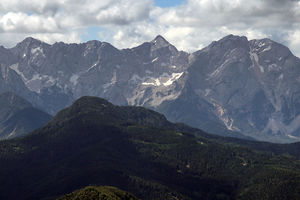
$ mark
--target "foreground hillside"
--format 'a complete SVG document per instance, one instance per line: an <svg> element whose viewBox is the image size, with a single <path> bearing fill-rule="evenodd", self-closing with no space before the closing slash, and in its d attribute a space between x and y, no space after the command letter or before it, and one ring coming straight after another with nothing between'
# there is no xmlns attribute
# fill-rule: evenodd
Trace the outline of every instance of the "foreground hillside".
<svg viewBox="0 0 300 200"><path fill-rule="evenodd" d="M94 186L90 186L77 190L69 194L65 195L62 197L58 198L58 200L103 200L101 199L108 200L137 200L137 198L127 192L118 189L118 188L107 186L96 187Z"/></svg>
<svg viewBox="0 0 300 200"><path fill-rule="evenodd" d="M226 145L215 142L216 138L208 139L205 133L198 131L198 139L187 131L192 130L182 125L172 124L166 120L164 116L152 111L139 107L121 107L115 106L102 99L93 97L82 97L68 108L58 113L48 125L23 138L0 142L0 182L4 184L0 188L0 199L54 199L88 185L111 185L131 193L141 199L273 199L300 199L300 162L291 157L266 154L253 151L248 148Z"/></svg>

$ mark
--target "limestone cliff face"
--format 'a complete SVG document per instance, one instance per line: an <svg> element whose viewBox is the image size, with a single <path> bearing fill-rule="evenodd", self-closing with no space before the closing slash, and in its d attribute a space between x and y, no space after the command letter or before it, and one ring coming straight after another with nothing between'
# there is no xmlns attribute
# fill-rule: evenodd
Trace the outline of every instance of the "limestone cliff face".
<svg viewBox="0 0 300 200"><path fill-rule="evenodd" d="M219 132L229 130L267 141L286 142L298 140L300 136L300 90L298 86L300 79L300 60L291 53L288 48L269 39L255 40L250 41L245 37L229 35L219 41L213 42L207 47L192 54L180 51L160 36L135 48L120 50L105 42L95 41L79 44L73 44L57 43L50 45L31 38L27 38L15 47L10 49L0 48L0 92L11 91L27 99L34 105L52 114L65 107L78 98L85 95L103 97L116 104L123 105L138 105L152 108L161 112L174 121L181 121L210 132Z"/></svg>
<svg viewBox="0 0 300 200"><path fill-rule="evenodd" d="M276 142L286 142L295 139L300 136L299 129L299 101L300 103L299 94L300 90L298 86L300 79L300 60L291 53L286 47L268 39L256 40L248 41L246 37L241 37L230 35L191 55L193 61L187 71L188 76L186 85L190 85L184 95L179 97L186 100L183 104L188 107L192 104L198 104L199 109L194 109L194 116L189 118L194 121L199 118L203 118L203 111L207 112L207 116L214 120L221 122L230 130L238 131L256 138Z"/></svg>

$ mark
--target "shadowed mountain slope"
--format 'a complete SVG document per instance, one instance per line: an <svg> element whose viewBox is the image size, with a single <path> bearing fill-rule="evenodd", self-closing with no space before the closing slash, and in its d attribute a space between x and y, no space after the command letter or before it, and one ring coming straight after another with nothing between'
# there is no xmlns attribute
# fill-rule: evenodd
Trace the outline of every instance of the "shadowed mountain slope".
<svg viewBox="0 0 300 200"><path fill-rule="evenodd" d="M8 139L16 137L21 136L45 125L53 117L48 114L44 112L33 107L29 102L18 96L11 93L7 92L0 95L0 139Z"/></svg>
<svg viewBox="0 0 300 200"><path fill-rule="evenodd" d="M82 97L71 106L59 112L47 125L25 137L17 139L0 142L0 182L4 183L0 189L0 199L53 199L88 185L111 185L129 192L142 199L265 199L300 199L300 162L291 157L260 153L247 148L220 144L214 141L218 137L207 134L198 130L196 138L189 131L194 129L178 124L173 124L167 121L161 114L139 107L125 107L115 106L105 100L94 97Z"/></svg>

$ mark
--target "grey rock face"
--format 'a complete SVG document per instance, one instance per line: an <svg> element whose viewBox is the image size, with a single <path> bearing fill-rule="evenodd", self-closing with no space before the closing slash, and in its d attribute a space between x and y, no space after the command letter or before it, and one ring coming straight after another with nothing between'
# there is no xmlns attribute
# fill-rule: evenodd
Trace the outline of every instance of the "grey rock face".
<svg viewBox="0 0 300 200"><path fill-rule="evenodd" d="M27 38L12 49L0 48L2 59L0 58L3 76L7 83L1 84L1 91L22 90L15 92L30 100L33 104L43 108L48 112L53 114L76 99L84 95L99 96L106 98L114 103L121 104L128 104L156 106L166 99L174 99L180 88L174 83L182 77L188 66L188 54L184 52L179 51L159 35L153 41L145 43L135 48L119 50L106 42L92 41L82 44L71 44L57 43L53 45L49 45L40 41L31 38ZM7 73L12 73L8 77L6 81L5 77ZM5 57L11 58L9 61Z"/></svg>
<svg viewBox="0 0 300 200"><path fill-rule="evenodd" d="M192 54L180 51L160 36L135 48L119 50L108 43L97 41L91 41L80 44L73 44L57 43L50 45L31 38L26 39L13 48L7 49L0 47L0 92L11 91L27 99L34 105L52 114L65 107L78 98L85 95L102 97L107 99L113 103L121 105L135 105L149 107L161 112L173 121L181 121L204 130L221 134L226 134L229 130L237 135L241 133L262 140L278 142L288 142L300 140L300 90L298 86L300 79L300 60L296 57L284 46L268 39L248 41L246 37L241 37L230 35Z"/></svg>
<svg viewBox="0 0 300 200"><path fill-rule="evenodd" d="M268 39L248 41L246 37L239 37L230 35L212 44L200 51L194 53L192 56L194 60L188 69L188 82L190 86L188 94L196 95L197 102L200 104L206 103L207 113L213 113L217 120L222 122L229 130L238 131L255 138L275 142L287 142L295 140L299 140L299 102L299 80L300 60L296 57L285 47Z"/></svg>
<svg viewBox="0 0 300 200"><path fill-rule="evenodd" d="M44 112L33 107L29 102L22 98L12 93L7 92L0 94L0 101L1 105L0 110L0 140L5 139L9 139L25 135L26 134L45 125L53 117L48 114Z"/></svg>

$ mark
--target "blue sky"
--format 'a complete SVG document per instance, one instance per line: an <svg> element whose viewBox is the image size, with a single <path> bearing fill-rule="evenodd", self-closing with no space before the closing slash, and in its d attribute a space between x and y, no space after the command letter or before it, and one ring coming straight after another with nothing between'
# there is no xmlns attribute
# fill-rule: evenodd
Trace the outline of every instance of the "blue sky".
<svg viewBox="0 0 300 200"><path fill-rule="evenodd" d="M165 8L170 7L171 7L183 4L185 1L186 0L155 0L155 5L161 7Z"/></svg>
<svg viewBox="0 0 300 200"><path fill-rule="evenodd" d="M100 32L104 32L105 30L105 29L99 26L91 26L89 27L84 31L82 35L82 39L83 41L96 40L100 38L99 35Z"/></svg>
<svg viewBox="0 0 300 200"><path fill-rule="evenodd" d="M82 34L82 39L83 41L87 41L96 39L105 40L106 38L99 37L99 33L105 33L101 35L107 35L109 34L105 28L98 26L90 26L92 27L88 27L86 31ZM186 3L186 0L155 0L154 2L156 7L157 6L163 8L170 8L182 5L182 4Z"/></svg>

